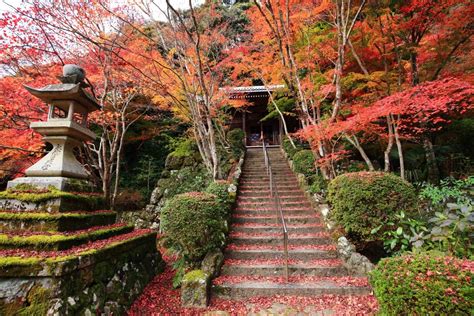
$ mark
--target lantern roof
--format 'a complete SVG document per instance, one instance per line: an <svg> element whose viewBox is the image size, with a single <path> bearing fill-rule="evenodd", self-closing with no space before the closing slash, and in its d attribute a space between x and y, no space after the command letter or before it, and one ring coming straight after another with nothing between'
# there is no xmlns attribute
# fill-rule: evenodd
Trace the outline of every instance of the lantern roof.
<svg viewBox="0 0 474 316"><path fill-rule="evenodd" d="M77 102L87 109L90 112L100 109L100 106L92 96L90 95L82 88L81 83L62 83L60 84L51 84L41 88L35 88L24 85L25 89L29 91L33 95L37 97L47 103L52 104L56 101L63 101L72 100Z"/></svg>

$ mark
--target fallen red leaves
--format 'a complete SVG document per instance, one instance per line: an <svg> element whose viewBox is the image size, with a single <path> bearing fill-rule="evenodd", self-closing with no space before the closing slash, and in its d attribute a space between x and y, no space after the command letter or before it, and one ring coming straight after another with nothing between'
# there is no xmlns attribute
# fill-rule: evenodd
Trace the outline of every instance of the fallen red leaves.
<svg viewBox="0 0 474 316"><path fill-rule="evenodd" d="M263 215L243 214L233 214L232 217L235 218L240 218L259 219L271 219L280 218L278 215L278 217L274 215ZM286 215L285 218L288 219L303 219L318 218L319 216L315 214L316 215Z"/></svg>
<svg viewBox="0 0 474 316"><path fill-rule="evenodd" d="M330 277L308 276L299 275L293 276L293 275L289 277L288 283L296 283L300 284L305 283L314 283L325 282L333 283L340 286L351 286L362 287L369 286L368 279L365 277L352 277L346 276ZM282 276L281 277L271 276L247 275L238 276L230 275L225 275L217 278L213 280L213 283L217 285L238 283L254 281L260 282L283 283L287 283L286 278Z"/></svg>
<svg viewBox="0 0 474 316"><path fill-rule="evenodd" d="M226 265L282 265L286 263L286 259L254 259L250 260L230 259L226 259L224 263ZM339 259L327 259L303 260L289 259L288 262L289 265L307 265L316 266L333 267L341 265L342 261Z"/></svg>
<svg viewBox="0 0 474 316"><path fill-rule="evenodd" d="M256 312L269 308L276 303L284 304L295 310L302 311L310 305L314 310L330 310L334 311L335 315L368 315L375 314L378 307L376 299L372 295L364 296L348 296L326 295L315 297L282 296L260 297L252 297L244 301L228 300L212 297L208 307L202 309L182 308L180 298L180 289L172 289L172 280L174 273L168 265L164 272L153 279L144 290L142 294L133 304L128 312L128 316L155 315L201 315L206 312L215 311L225 311L233 315L245 315L250 312Z"/></svg>
<svg viewBox="0 0 474 316"><path fill-rule="evenodd" d="M246 309L244 304L240 302L235 302L218 299L212 299L209 307L204 309L181 308L180 289L173 289L172 284L172 280L174 273L168 265L163 273L155 277L147 286L141 295L133 304L128 312L129 316L154 315L202 315L205 311L220 310L225 310L230 312L234 315L240 315L245 314Z"/></svg>
<svg viewBox="0 0 474 316"><path fill-rule="evenodd" d="M283 246L278 246L256 245L244 245L231 244L226 247L226 250L274 250L278 251L278 250L282 251L284 250ZM332 251L336 251L336 245L288 245L288 250L311 250Z"/></svg>
<svg viewBox="0 0 474 316"><path fill-rule="evenodd" d="M275 211L275 209L270 207L262 207L257 205L256 207L255 205L252 207L248 206L235 208L235 211L256 210L254 211ZM314 209L310 207L305 206L299 207L287 207L283 205L282 206L282 211L314 211ZM253 204L255 203L250 203Z"/></svg>
<svg viewBox="0 0 474 316"><path fill-rule="evenodd" d="M229 237L234 238L247 238L256 237L277 238L282 236L282 233L250 233L238 232L234 232L229 235ZM313 238L330 237L329 233L325 232L318 232L314 233L299 233L301 234L293 233L289 233L289 238Z"/></svg>
<svg viewBox="0 0 474 316"><path fill-rule="evenodd" d="M57 232L39 231L23 231L25 230L9 231L5 233L2 233L10 237L13 236L19 236L23 237L32 236L45 236L58 235L69 236L85 234L90 233L101 230L117 228L127 226L127 223L117 223L115 224L99 226L95 226L87 229L72 231Z"/></svg>
<svg viewBox="0 0 474 316"><path fill-rule="evenodd" d="M107 213L111 213L114 211L106 210L86 211L80 210L57 213L41 212L35 211L15 210L0 210L0 213L19 213L26 214L24 213L33 214L48 214L52 216L58 216L70 214L98 214Z"/></svg>
<svg viewBox="0 0 474 316"><path fill-rule="evenodd" d="M301 192L301 190L299 189L287 189L285 190L279 190L280 194L282 192ZM238 192L242 194L245 193L256 193L254 192L256 191L247 189L238 190L240 191ZM266 189L264 190L259 190L258 193L270 193L270 191ZM259 189L261 189L260 187ZM257 195L256 197L258 197Z"/></svg>
<svg viewBox="0 0 474 316"><path fill-rule="evenodd" d="M0 257L11 257L34 258L58 258L67 256L72 255L79 255L84 252L89 250L105 248L111 244L128 240L152 232L152 230L146 229L139 229L126 234L123 234L108 238L107 239L99 240L71 248L71 249L56 251L40 251L20 249L10 249L0 250Z"/></svg>
<svg viewBox="0 0 474 316"><path fill-rule="evenodd" d="M240 206L253 205L273 205L276 203L273 201L238 201L238 205ZM299 205L303 204L307 206L310 203L305 200L303 201L281 201L280 204L283 205Z"/></svg>
<svg viewBox="0 0 474 316"><path fill-rule="evenodd" d="M280 228L282 224L278 223L235 223L231 225L233 226L231 227L253 228L267 228L276 227ZM295 228L314 227L324 227L324 225L320 223L305 223L303 224L288 224L287 227L290 228Z"/></svg>

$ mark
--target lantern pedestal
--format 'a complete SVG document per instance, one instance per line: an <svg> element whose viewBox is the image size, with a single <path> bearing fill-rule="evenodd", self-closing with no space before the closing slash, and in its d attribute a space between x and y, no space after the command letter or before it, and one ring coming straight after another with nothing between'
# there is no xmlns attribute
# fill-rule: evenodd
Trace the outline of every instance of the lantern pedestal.
<svg viewBox="0 0 474 316"><path fill-rule="evenodd" d="M7 189L14 188L20 185L30 185L33 187L41 189L45 189L53 187L61 191L70 192L93 192L95 191L94 187L91 182L90 182L85 179L77 179L65 177L20 177L8 182Z"/></svg>
<svg viewBox="0 0 474 316"><path fill-rule="evenodd" d="M52 150L26 171L26 177L16 179L8 183L9 190L0 193L0 315L59 315L125 315L129 307L155 275L163 270L164 264L156 244L157 234L149 230L134 230L132 225L116 222L117 213L106 209L108 203L100 193L91 192L87 171L74 156L74 149L82 147L84 142L93 141L96 135L87 128L88 113L100 109L94 98L85 92L84 71L75 65L64 65L62 84L54 84L38 89L26 87L33 95L50 105L47 122L33 122L30 127L42 135L45 142L53 145Z"/></svg>

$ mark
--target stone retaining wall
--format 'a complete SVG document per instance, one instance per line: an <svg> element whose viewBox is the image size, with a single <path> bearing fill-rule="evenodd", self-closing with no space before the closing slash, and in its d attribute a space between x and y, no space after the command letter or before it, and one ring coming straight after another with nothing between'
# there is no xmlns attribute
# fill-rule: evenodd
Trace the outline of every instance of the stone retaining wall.
<svg viewBox="0 0 474 316"><path fill-rule="evenodd" d="M113 246L96 251L89 255L84 255L57 262L51 261L28 265L1 267L0 272L0 315L124 315L129 307L147 284L155 275L163 270L164 266L160 253L156 251L156 234L152 233Z"/></svg>

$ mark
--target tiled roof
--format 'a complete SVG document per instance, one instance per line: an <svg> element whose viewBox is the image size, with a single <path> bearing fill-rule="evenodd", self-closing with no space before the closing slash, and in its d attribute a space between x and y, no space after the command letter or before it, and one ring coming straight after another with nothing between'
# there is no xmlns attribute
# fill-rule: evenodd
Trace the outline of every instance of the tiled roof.
<svg viewBox="0 0 474 316"><path fill-rule="evenodd" d="M278 89L281 89L285 87L284 85L270 85L266 86L251 86L231 87L224 87L219 89L223 90L230 94L241 93L257 93L270 92L274 91Z"/></svg>

